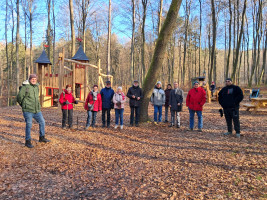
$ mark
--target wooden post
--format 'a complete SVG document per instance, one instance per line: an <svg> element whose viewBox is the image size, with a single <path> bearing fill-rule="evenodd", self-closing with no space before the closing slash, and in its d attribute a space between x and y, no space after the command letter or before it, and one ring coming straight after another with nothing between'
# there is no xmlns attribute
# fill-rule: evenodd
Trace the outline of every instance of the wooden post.
<svg viewBox="0 0 267 200"><path fill-rule="evenodd" d="M84 102L86 100L87 88L87 68L88 67L84 66Z"/></svg>
<svg viewBox="0 0 267 200"><path fill-rule="evenodd" d="M62 55L58 55L61 57L59 57L60 61L59 68L58 80L59 82L58 81L59 87L59 96L61 95L62 91L62 78L63 74L62 71L63 73L64 61L64 47L63 50ZM59 104L58 108L61 109Z"/></svg>
<svg viewBox="0 0 267 200"><path fill-rule="evenodd" d="M76 96L76 92L75 94L76 90L75 92L76 85L75 82L76 84L76 66L73 62L72 64L72 71L73 69L72 74L72 92L75 99ZM64 63L64 54L63 56L63 65ZM63 66L64 68L64 65Z"/></svg>
<svg viewBox="0 0 267 200"><path fill-rule="evenodd" d="M44 105L44 80L45 74L44 65L42 65L41 72L41 92L40 99L41 107L45 106Z"/></svg>
<svg viewBox="0 0 267 200"><path fill-rule="evenodd" d="M101 61L99 58L98 63L98 85L100 88L101 76Z"/></svg>

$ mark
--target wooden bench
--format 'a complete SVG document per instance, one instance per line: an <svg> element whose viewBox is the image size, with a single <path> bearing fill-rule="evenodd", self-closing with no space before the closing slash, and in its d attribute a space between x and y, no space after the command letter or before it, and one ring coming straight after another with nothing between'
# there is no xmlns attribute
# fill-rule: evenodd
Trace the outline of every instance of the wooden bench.
<svg viewBox="0 0 267 200"><path fill-rule="evenodd" d="M247 108L246 111L248 111L253 108L254 110L256 107L256 105L248 103L247 104L243 104L243 106Z"/></svg>

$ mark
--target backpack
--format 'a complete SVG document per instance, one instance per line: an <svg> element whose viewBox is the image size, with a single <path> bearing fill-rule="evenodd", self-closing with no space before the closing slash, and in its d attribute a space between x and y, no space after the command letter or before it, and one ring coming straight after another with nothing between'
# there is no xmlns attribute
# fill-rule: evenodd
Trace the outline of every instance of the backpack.
<svg viewBox="0 0 267 200"><path fill-rule="evenodd" d="M26 88L25 92L25 96L23 98L21 102L21 104L19 104L22 108L22 105L26 96L27 96L29 92L29 88L25 86ZM19 92L20 92L22 87L24 86L22 85L20 86L19 87ZM18 99L18 98L17 97L17 99ZM18 101L18 103L19 103L19 102Z"/></svg>

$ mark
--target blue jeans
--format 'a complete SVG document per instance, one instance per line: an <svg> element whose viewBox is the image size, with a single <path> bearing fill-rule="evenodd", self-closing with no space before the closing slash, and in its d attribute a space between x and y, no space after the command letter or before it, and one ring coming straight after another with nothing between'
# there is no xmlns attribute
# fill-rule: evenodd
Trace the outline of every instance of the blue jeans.
<svg viewBox="0 0 267 200"><path fill-rule="evenodd" d="M39 132L40 136L45 136L45 121L41 112L35 113L27 112L23 112L23 114L26 124L25 134L26 136L26 140L30 140L31 138L32 119L34 118L39 124Z"/></svg>
<svg viewBox="0 0 267 200"><path fill-rule="evenodd" d="M96 111L87 111L87 116L88 114L87 119L86 127L90 127L90 125L95 126L96 119L97 113ZM92 119L92 123L90 124L91 119Z"/></svg>
<svg viewBox="0 0 267 200"><path fill-rule="evenodd" d="M194 118L195 112L197 113L198 119L198 129L202 129L203 127L203 122L202 111L195 111L190 109L189 108L190 118L190 128L193 129L194 127Z"/></svg>
<svg viewBox="0 0 267 200"><path fill-rule="evenodd" d="M154 122L162 122L162 106L160 106L154 105ZM159 111L159 116L157 116L157 114Z"/></svg>
<svg viewBox="0 0 267 200"><path fill-rule="evenodd" d="M123 117L124 109L123 108L121 109L115 109L115 124L118 125L119 123L119 118L120 120L120 125L123 125Z"/></svg>

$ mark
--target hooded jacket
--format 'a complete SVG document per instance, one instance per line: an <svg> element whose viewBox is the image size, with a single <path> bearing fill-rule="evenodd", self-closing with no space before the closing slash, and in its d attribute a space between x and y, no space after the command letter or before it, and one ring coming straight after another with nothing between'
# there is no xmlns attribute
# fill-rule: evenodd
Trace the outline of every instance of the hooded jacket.
<svg viewBox="0 0 267 200"><path fill-rule="evenodd" d="M231 86L227 86L223 88L222 88L218 95L219 95L218 101L219 99L219 104L224 108L234 108L239 107L240 102L243 100L243 93L240 87L233 85L229 85Z"/></svg>
<svg viewBox="0 0 267 200"><path fill-rule="evenodd" d="M66 109L70 110L73 109L73 103L75 102L75 98L73 97L72 93L68 93L67 90L63 90L65 91L61 93L59 101L61 103L62 107L62 109L66 110ZM67 100L70 104L63 105Z"/></svg>
<svg viewBox="0 0 267 200"><path fill-rule="evenodd" d="M93 105L94 106L92 111L93 111L97 112L102 110L102 101L100 93L97 93L97 97L96 95L97 99L95 101L93 97L93 92L91 91L88 95L84 106L85 110L89 110L88 105L89 104Z"/></svg>
<svg viewBox="0 0 267 200"><path fill-rule="evenodd" d="M172 89L166 89L165 92L165 106L169 106L170 93Z"/></svg>
<svg viewBox="0 0 267 200"><path fill-rule="evenodd" d="M186 100L186 106L190 108L189 109L196 111L202 111L203 109L203 105L205 104L206 100L206 94L205 90L201 87L197 87L199 88L193 88L189 90Z"/></svg>
<svg viewBox="0 0 267 200"><path fill-rule="evenodd" d="M37 113L41 111L41 107L39 99L39 84L32 85L29 81L30 80L25 80L27 81L24 81L21 87L17 96L17 101L22 108L23 113L24 112Z"/></svg>
<svg viewBox="0 0 267 200"><path fill-rule="evenodd" d="M127 95L127 96L130 100L129 105L130 103L130 107L139 107L140 105L140 103L143 97L143 93L142 89L138 86L134 86L133 84L133 86L129 88ZM132 98L132 96L135 96L135 98ZM137 98L140 97L140 98L138 101Z"/></svg>
<svg viewBox="0 0 267 200"><path fill-rule="evenodd" d="M150 100L152 103L153 104L157 106L161 106L165 104L165 93L163 89L159 88L157 88L156 85L154 89Z"/></svg>

